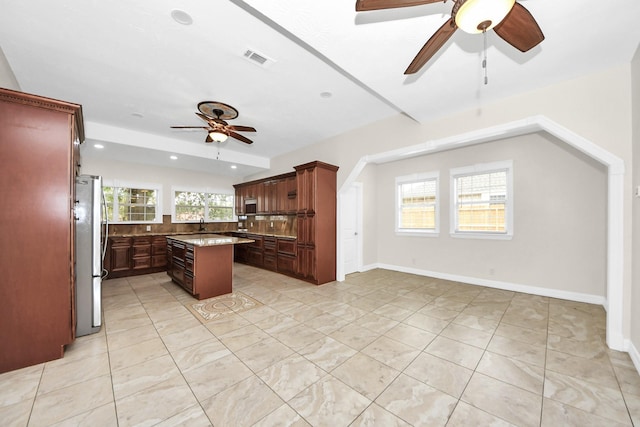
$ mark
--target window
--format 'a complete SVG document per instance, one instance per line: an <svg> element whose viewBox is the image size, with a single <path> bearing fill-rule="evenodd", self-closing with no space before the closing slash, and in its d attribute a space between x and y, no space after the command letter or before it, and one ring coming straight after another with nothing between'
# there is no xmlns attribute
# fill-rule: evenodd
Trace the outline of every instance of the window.
<svg viewBox="0 0 640 427"><path fill-rule="evenodd" d="M431 173L427 174L418 174L396 178L396 198L397 202L396 217L396 232L406 234L437 234L439 230L438 199L438 173Z"/></svg>
<svg viewBox="0 0 640 427"><path fill-rule="evenodd" d="M173 215L172 222L196 222L202 219L208 222L223 221L229 222L234 220L234 194L220 193L204 191L178 190L174 189L173 194L174 194Z"/></svg>
<svg viewBox="0 0 640 427"><path fill-rule="evenodd" d="M103 189L105 196L107 208L107 216L110 223L162 223L162 218L160 207L160 202L161 186L152 184L136 184L108 183L104 182Z"/></svg>
<svg viewBox="0 0 640 427"><path fill-rule="evenodd" d="M452 207L451 230L452 235L459 236L493 238L511 238L513 233L512 161L506 161L455 169L451 170Z"/></svg>

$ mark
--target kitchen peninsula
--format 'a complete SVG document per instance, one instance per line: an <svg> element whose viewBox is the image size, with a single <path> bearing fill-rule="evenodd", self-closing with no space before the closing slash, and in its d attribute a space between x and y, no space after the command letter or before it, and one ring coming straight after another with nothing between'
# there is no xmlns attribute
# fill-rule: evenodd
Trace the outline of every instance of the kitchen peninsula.
<svg viewBox="0 0 640 427"><path fill-rule="evenodd" d="M232 286L234 254L234 245L238 244L253 243L251 239L227 236L216 234L200 234L196 235L183 235L167 236L167 258L168 266L167 273L173 281L179 284L187 291L200 300L230 293L232 292Z"/></svg>

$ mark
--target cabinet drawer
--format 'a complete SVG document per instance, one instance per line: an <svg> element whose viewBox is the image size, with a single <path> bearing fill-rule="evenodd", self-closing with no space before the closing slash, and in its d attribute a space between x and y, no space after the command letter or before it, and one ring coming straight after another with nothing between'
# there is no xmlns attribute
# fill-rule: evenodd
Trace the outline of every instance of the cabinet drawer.
<svg viewBox="0 0 640 427"><path fill-rule="evenodd" d="M283 273L288 273L292 274L296 272L296 257L287 255L283 255L279 254L277 258L277 271Z"/></svg>
<svg viewBox="0 0 640 427"><path fill-rule="evenodd" d="M191 292L193 292L193 286L194 280L193 276L189 272L185 272L184 276L183 287Z"/></svg>
<svg viewBox="0 0 640 427"><path fill-rule="evenodd" d="M171 276L179 283L182 284L184 281L185 274L184 267L178 263L174 262L172 266L171 272Z"/></svg>
<svg viewBox="0 0 640 427"><path fill-rule="evenodd" d="M185 244L174 241L172 241L172 254L174 258L183 259L184 259L185 253Z"/></svg>
<svg viewBox="0 0 640 427"><path fill-rule="evenodd" d="M251 248L248 252L247 262L252 265L254 265L258 267L262 267L263 265L263 252Z"/></svg>
<svg viewBox="0 0 640 427"><path fill-rule="evenodd" d="M164 267L167 263L167 256L164 254L160 255L153 255L151 259L152 267Z"/></svg>
<svg viewBox="0 0 640 427"><path fill-rule="evenodd" d="M188 271L193 273L194 269L194 262L193 258L187 256L185 259L185 269Z"/></svg>
<svg viewBox="0 0 640 427"><path fill-rule="evenodd" d="M275 256L276 252L276 244L270 245L265 244L264 248L264 252L265 256L270 255Z"/></svg>
<svg viewBox="0 0 640 427"><path fill-rule="evenodd" d="M133 270L137 269L150 268L151 266L151 259L150 255L145 257L134 257L133 260Z"/></svg>
<svg viewBox="0 0 640 427"><path fill-rule="evenodd" d="M134 237L133 240L133 245L150 245L151 243L151 237Z"/></svg>
<svg viewBox="0 0 640 427"><path fill-rule="evenodd" d="M163 243L159 244L158 243L154 243L152 246L152 255L154 255L165 254L167 250L167 245Z"/></svg>
<svg viewBox="0 0 640 427"><path fill-rule="evenodd" d="M274 256L269 256L265 254L264 258L263 267L268 270L275 271L277 270L277 264L276 257Z"/></svg>
<svg viewBox="0 0 640 427"><path fill-rule="evenodd" d="M132 241L133 240L129 237L110 237L109 239L112 247L129 246L131 245Z"/></svg>
<svg viewBox="0 0 640 427"><path fill-rule="evenodd" d="M133 248L133 256L134 258L143 257L149 257L151 254L151 246L152 245L148 244L143 246L141 245L134 245Z"/></svg>
<svg viewBox="0 0 640 427"><path fill-rule="evenodd" d="M278 239L277 242L277 252L282 254L286 254L294 256L296 255L296 240L294 239Z"/></svg>

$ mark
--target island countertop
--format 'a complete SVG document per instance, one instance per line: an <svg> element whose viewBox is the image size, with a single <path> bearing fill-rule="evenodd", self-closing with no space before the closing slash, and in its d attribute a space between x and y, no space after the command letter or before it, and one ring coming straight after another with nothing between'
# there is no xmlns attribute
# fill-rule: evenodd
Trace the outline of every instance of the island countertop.
<svg viewBox="0 0 640 427"><path fill-rule="evenodd" d="M167 238L200 247L230 245L248 243L254 242L254 240L250 239L234 237L217 234L204 234L190 235L175 235L167 236Z"/></svg>

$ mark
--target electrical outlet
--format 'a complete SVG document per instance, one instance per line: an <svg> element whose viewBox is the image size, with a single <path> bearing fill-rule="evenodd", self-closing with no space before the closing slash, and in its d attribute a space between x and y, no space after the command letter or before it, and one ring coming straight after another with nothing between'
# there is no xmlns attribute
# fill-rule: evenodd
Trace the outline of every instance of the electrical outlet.
<svg viewBox="0 0 640 427"><path fill-rule="evenodd" d="M146 226L146 231L151 231L151 226L149 225Z"/></svg>
<svg viewBox="0 0 640 427"><path fill-rule="evenodd" d="M270 227L273 228L274 226L274 224L271 220L270 225Z"/></svg>

